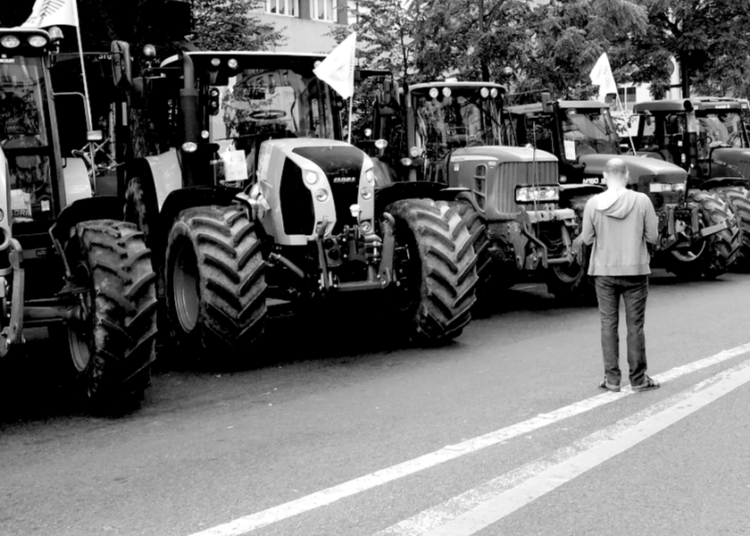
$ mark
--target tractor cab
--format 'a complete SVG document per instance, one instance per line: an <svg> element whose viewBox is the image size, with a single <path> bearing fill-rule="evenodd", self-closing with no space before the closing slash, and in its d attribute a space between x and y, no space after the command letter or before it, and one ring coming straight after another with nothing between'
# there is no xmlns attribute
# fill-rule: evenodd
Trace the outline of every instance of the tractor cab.
<svg viewBox="0 0 750 536"><path fill-rule="evenodd" d="M187 52L167 59L157 68L150 69L144 81L137 81L141 88L145 88L151 99L151 119L153 126L150 143L157 153L170 147L178 148L183 157L183 174L186 180L185 186L218 184L228 187L244 187L256 181L262 142L271 139L308 138L342 140L342 100L333 93L329 86L315 76L312 69L326 56L313 54L272 54L260 52L201 52Z"/></svg>
<svg viewBox="0 0 750 536"><path fill-rule="evenodd" d="M447 183L447 167L450 157L456 150L468 147L500 145L502 125L499 119L505 89L497 84L476 82L452 82L448 81L411 85L406 96L408 157L403 158L401 164L416 166L422 165L425 181Z"/></svg>
<svg viewBox="0 0 750 536"><path fill-rule="evenodd" d="M53 113L48 104L51 98L51 89L47 59L51 40L47 31L14 29L0 31L0 147L6 158L10 175L8 187L11 192L11 215L15 234L19 233L19 226L23 227L36 222L47 228L64 201L53 188L53 184L62 176L62 168L57 147L57 132Z"/></svg>
<svg viewBox="0 0 750 536"><path fill-rule="evenodd" d="M750 178L750 165L746 164L750 155L750 141L742 116L749 110L747 102L739 99L702 97L686 100L651 101L635 104L634 109L638 121L637 150L643 155L672 162L686 169L694 180L701 181L723 177Z"/></svg>

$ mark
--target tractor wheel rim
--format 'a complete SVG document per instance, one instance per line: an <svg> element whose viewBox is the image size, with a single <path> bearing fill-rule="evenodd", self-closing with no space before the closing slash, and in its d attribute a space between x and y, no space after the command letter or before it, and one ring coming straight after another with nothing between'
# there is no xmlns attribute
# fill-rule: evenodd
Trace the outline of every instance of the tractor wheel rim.
<svg viewBox="0 0 750 536"><path fill-rule="evenodd" d="M188 244L183 244L177 254L174 266L173 281L173 289L176 315L183 330L187 332L193 331L198 323L200 306L199 277L197 259L192 247Z"/></svg>

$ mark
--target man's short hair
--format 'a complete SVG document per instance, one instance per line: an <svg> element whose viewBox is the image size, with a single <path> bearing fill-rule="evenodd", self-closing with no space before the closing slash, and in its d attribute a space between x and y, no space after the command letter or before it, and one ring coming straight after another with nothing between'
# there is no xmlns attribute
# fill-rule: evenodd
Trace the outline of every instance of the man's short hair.
<svg viewBox="0 0 750 536"><path fill-rule="evenodd" d="M604 172L609 175L613 175L625 178L628 173L628 169L626 163L622 159L618 158L612 158L605 164Z"/></svg>

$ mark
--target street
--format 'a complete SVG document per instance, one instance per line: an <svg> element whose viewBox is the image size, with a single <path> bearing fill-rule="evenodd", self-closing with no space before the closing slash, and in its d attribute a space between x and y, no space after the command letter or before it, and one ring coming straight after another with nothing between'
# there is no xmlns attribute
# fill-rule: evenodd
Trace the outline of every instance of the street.
<svg viewBox="0 0 750 536"><path fill-rule="evenodd" d="M9 364L3 373L0 418L0 535L236 536L241 534L290 536L452 535L748 534L750 523L750 420L750 334L747 315L750 275L729 273L714 281L682 282L659 270L652 276L645 324L650 374L663 383L656 391L608 393L596 388L602 376L597 309L561 306L539 285L518 285L501 296L492 315L474 320L454 343L438 348L392 348L364 310L340 311L340 318L279 319L268 328L268 338L246 371L215 371L184 365L175 355L155 373L150 396L141 410L117 420L80 415L65 400L65 391L45 369L55 350L46 346L26 362ZM624 317L621 322L621 366L626 379Z"/></svg>

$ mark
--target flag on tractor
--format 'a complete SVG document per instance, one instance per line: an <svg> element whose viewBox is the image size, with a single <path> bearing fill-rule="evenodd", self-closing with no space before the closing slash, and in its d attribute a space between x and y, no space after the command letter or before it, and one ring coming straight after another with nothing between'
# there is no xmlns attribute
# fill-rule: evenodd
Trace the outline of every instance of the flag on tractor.
<svg viewBox="0 0 750 536"><path fill-rule="evenodd" d="M76 0L36 0L31 15L20 27L26 27L43 28L62 25L79 27L79 23L76 3Z"/></svg>
<svg viewBox="0 0 750 536"><path fill-rule="evenodd" d="M599 57L590 74L591 83L600 87L600 92L604 94L608 94L612 93L617 94L617 87L610 65L606 52Z"/></svg>
<svg viewBox="0 0 750 536"><path fill-rule="evenodd" d="M356 32L351 34L332 51L326 57L313 71L318 78L327 83L344 99L348 99L354 94L354 78L355 62L356 40Z"/></svg>

